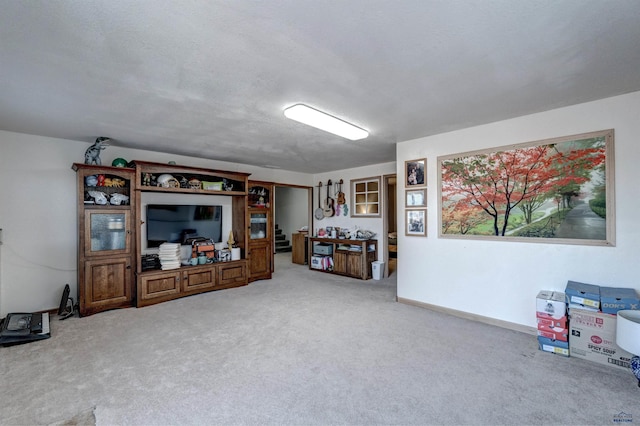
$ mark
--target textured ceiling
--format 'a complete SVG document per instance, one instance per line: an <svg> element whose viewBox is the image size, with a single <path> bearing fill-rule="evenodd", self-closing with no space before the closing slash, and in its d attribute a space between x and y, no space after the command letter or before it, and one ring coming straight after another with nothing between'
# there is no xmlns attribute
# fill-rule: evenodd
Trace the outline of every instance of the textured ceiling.
<svg viewBox="0 0 640 426"><path fill-rule="evenodd" d="M358 0L287 0L75 1L0 0L0 129L88 142L108 135L115 145L314 173L394 161L396 142L640 90L640 1L634 0L414 0L394 1ZM370 130L370 138L353 142L285 119L282 108L301 101Z"/></svg>

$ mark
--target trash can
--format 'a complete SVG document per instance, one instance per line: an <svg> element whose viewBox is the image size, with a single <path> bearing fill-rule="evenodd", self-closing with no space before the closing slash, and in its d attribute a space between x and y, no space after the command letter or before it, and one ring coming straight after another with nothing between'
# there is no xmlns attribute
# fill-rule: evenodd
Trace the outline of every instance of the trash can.
<svg viewBox="0 0 640 426"><path fill-rule="evenodd" d="M384 262L379 261L376 261L372 262L372 275L374 280L380 280L382 277L383 272L384 268Z"/></svg>

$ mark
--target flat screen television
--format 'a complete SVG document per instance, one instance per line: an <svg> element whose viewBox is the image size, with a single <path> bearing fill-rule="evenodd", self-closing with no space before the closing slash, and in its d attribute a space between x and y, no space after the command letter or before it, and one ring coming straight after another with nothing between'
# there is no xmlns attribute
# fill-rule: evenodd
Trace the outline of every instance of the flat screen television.
<svg viewBox="0 0 640 426"><path fill-rule="evenodd" d="M195 238L206 238L216 242L222 242L222 206L200 205L148 204L146 208L147 248L158 247L165 242L188 244Z"/></svg>

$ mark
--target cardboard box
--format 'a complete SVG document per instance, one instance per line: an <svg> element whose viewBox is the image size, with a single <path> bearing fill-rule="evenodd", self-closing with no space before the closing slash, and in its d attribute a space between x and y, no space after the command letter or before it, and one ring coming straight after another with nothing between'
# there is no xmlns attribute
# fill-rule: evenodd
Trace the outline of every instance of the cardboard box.
<svg viewBox="0 0 640 426"><path fill-rule="evenodd" d="M202 188L205 190L212 190L221 191L223 188L223 182L216 182L202 181Z"/></svg>
<svg viewBox="0 0 640 426"><path fill-rule="evenodd" d="M310 260L310 262L311 268L316 269L322 270L323 268L323 260L322 262L323 256L312 256Z"/></svg>
<svg viewBox="0 0 640 426"><path fill-rule="evenodd" d="M606 313L615 314L620 310L630 309L631 310L636 310L640 309L640 300L635 290L631 288L600 287L601 305L601 310Z"/></svg>
<svg viewBox="0 0 640 426"><path fill-rule="evenodd" d="M537 335L551 339L560 341L567 342L569 333L568 329L542 325L538 323Z"/></svg>
<svg viewBox="0 0 640 426"><path fill-rule="evenodd" d="M334 263L332 258L327 256L311 256L311 268L320 270L331 271L333 270Z"/></svg>
<svg viewBox="0 0 640 426"><path fill-rule="evenodd" d="M600 308L600 287L596 285L583 283L572 281L568 281L565 289L566 301L569 304L576 305L598 309Z"/></svg>
<svg viewBox="0 0 640 426"><path fill-rule="evenodd" d="M331 255L333 252L333 244L317 243L318 244L314 244L313 249L314 254L327 255Z"/></svg>
<svg viewBox="0 0 640 426"><path fill-rule="evenodd" d="M571 310L569 343L571 356L582 358L598 363L628 369L630 368L630 361L633 355L620 348L615 342L617 316L600 312L594 312L587 310L574 308Z"/></svg>
<svg viewBox="0 0 640 426"><path fill-rule="evenodd" d="M568 317L564 316L560 318L556 318L550 317L548 314L537 312L536 313L538 328L541 326L548 326L552 327L568 329Z"/></svg>
<svg viewBox="0 0 640 426"><path fill-rule="evenodd" d="M570 351L568 342L557 341L547 338L538 335L538 345L540 350L548 352L565 356L570 356Z"/></svg>
<svg viewBox="0 0 640 426"><path fill-rule="evenodd" d="M539 292L536 298L536 314L538 318L550 318L559 319L566 316L566 307L565 294L561 292L544 290Z"/></svg>

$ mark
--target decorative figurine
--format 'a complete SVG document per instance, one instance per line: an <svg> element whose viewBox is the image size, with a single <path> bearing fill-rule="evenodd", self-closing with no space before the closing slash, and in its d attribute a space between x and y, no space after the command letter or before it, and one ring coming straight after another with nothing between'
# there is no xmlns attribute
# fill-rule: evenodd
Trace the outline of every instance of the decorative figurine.
<svg viewBox="0 0 640 426"><path fill-rule="evenodd" d="M235 245L235 241L233 235L233 231L230 231L229 236L229 238L227 242L228 246L229 250L230 249Z"/></svg>
<svg viewBox="0 0 640 426"><path fill-rule="evenodd" d="M90 164L101 165L100 155L101 151L105 149L109 146L107 142L110 141L110 138L104 137L98 137L93 145L90 146L85 152L85 164Z"/></svg>
<svg viewBox="0 0 640 426"><path fill-rule="evenodd" d="M108 204L108 200L106 194L102 192L98 191L88 191L88 194L95 199L95 204L100 205L104 205Z"/></svg>
<svg viewBox="0 0 640 426"><path fill-rule="evenodd" d="M110 204L115 205L119 205L124 204L124 205L128 204L129 200L129 196L123 194L117 193L113 193L110 198Z"/></svg>
<svg viewBox="0 0 640 426"><path fill-rule="evenodd" d="M97 186L98 180L97 176L93 175L90 175L85 178L85 180L86 186L90 186L94 187Z"/></svg>
<svg viewBox="0 0 640 426"><path fill-rule="evenodd" d="M112 166L117 167L127 167L127 163L128 164L126 160L122 158L117 158L112 161Z"/></svg>

